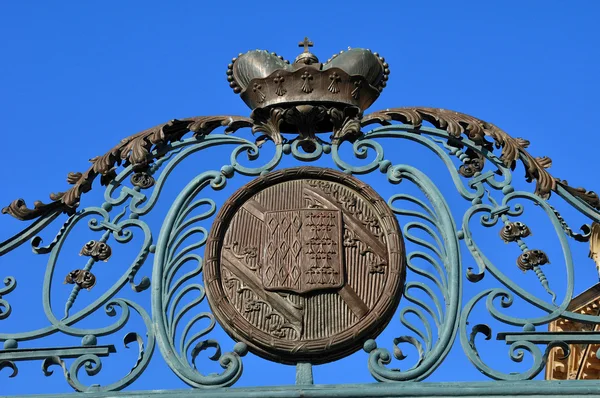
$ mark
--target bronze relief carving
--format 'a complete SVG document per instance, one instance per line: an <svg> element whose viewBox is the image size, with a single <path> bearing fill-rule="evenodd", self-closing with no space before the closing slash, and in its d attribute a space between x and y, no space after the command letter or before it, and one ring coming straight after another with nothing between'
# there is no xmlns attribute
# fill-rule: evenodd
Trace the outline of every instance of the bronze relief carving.
<svg viewBox="0 0 600 398"><path fill-rule="evenodd" d="M341 79L337 72L333 72L328 78L332 81L331 82L328 87L328 89L330 92L335 94L339 92L340 90L338 86L338 83Z"/></svg>
<svg viewBox="0 0 600 398"><path fill-rule="evenodd" d="M376 336L390 320L402 294L405 271L405 256L403 240L395 216L381 197L369 186L352 177L334 170L311 167L301 167L272 172L253 181L238 190L225 204L217 216L207 242L204 273L205 284L210 305L223 328L236 340L245 342L255 354L283 363L295 363L308 360L314 363L325 363L347 355L361 348L365 340Z"/></svg>
<svg viewBox="0 0 600 398"><path fill-rule="evenodd" d="M283 86L285 79L281 74L277 73L276 77L273 80L277 87L275 91L275 92L277 96L283 96L287 91Z"/></svg>
<svg viewBox="0 0 600 398"><path fill-rule="evenodd" d="M301 77L302 81L302 85L301 90L305 93L310 93L314 90L313 89L311 85L311 80L313 80L312 76L308 71L304 71L304 72Z"/></svg>

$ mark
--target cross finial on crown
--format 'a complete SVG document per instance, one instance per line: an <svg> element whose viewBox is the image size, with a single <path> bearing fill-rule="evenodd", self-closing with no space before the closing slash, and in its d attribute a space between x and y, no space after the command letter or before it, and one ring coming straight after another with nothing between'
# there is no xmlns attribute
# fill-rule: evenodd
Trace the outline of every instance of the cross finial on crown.
<svg viewBox="0 0 600 398"><path fill-rule="evenodd" d="M314 45L314 43L307 38L309 37L305 37L303 41L298 44L299 47L304 47L304 51L305 53L309 52L309 47L313 47Z"/></svg>

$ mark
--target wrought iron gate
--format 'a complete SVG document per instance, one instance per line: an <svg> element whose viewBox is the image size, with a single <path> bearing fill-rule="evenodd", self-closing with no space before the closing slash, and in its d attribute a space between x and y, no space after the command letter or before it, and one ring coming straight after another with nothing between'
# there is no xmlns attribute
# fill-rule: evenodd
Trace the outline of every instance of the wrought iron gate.
<svg viewBox="0 0 600 398"><path fill-rule="evenodd" d="M530 155L526 139L514 138L494 125L464 114L436 108L396 108L362 115L384 87L390 69L376 53L371 64L380 67L374 78L369 71L351 70L356 57L369 57L353 49L323 65L306 48L292 68L269 53L251 52L237 59L228 71L232 86L253 109L252 117L214 116L174 120L126 138L105 154L94 159L88 171L68 174L69 189L29 208L18 199L2 211L17 218L34 221L20 233L0 244L2 259L30 240L35 254L49 257L44 277L32 271L30 277L43 279L42 306L48 325L31 331L1 332L0 368L12 371L0 384L10 383L22 361L40 361L45 375L59 367L72 389L102 398L131 385L159 355L177 376L195 389L157 392L120 393L125 396L217 396L427 396L600 395L599 381L531 381L543 370L550 356L567 357L573 344L600 344L597 315L570 311L576 281L570 246L575 242L579 251L600 243L600 201L597 195L548 174L551 159ZM358 252L356 263L330 256L333 251L289 263L310 277L328 275L319 283L268 275L268 248L234 242L227 248L223 237L208 238L220 224L209 225L224 205L215 195L243 175L263 182L293 173L314 182L315 197L333 202L330 206L312 202L303 210L262 209L259 218L284 223L288 217L325 217L329 223L300 225L294 238L309 248L326 243ZM398 284L402 290L382 303L394 308L357 305L354 317L372 311L383 318L371 328L356 324L349 338L338 341L334 326L322 332L325 343L308 349L319 329L307 323L308 300L313 291L339 289L343 284L344 267L368 267L369 278L389 278L384 293ZM377 235L388 246L395 231L377 234L377 218L351 198L341 197L316 181L327 173L370 183L379 176L389 184L412 187L384 198L400 227L407 247L396 270L384 247L377 252ZM195 165L199 172L173 201L158 235L145 221L156 205L170 174L188 157L197 158L220 147L232 148L228 163ZM368 371L379 384L313 386L312 364L335 360L361 348L368 353ZM242 374L244 357L250 351L275 361L297 365L297 385L231 389ZM99 385L83 383L79 374L96 375L102 370L102 357L117 355L121 349L106 343L112 335L120 335L134 313L143 321L145 331L123 333L124 345L138 344L138 356L131 370L114 383ZM395 147L409 141L442 161L456 198L464 199L467 210L457 219L440 188L426 171L394 159ZM115 262L115 248L129 243L139 236L137 254L115 282L93 300L74 310L85 290L94 288L99 261ZM457 343L474 366L494 382L418 383L433 374ZM547 216L564 258L549 258L548 248L528 245L534 226L526 223L528 208ZM480 356L478 346L493 337L506 343L511 361L521 362L527 352L532 361L528 369L505 372ZM69 239L80 243L83 266L64 275L54 275L63 249ZM519 248L521 254L498 265L482 247L482 239L497 239ZM11 311L11 293L18 289L15 277L6 276L0 292L0 325L24 315ZM253 62L277 66L266 76L236 76L235 66L245 56ZM577 234L557 211L559 205L576 210L589 221ZM545 330L557 318L590 325L589 331L565 333ZM103 204L79 209L81 197L99 183L106 186ZM534 276L547 295L538 296L511 276L515 268ZM45 337L56 334L81 337L81 346L43 347ZM67 218L51 243L44 245L38 234L60 217ZM226 249L231 261L240 261L243 278L217 268ZM226 348L212 337L218 320L237 342ZM64 278L70 292L62 309L55 306L56 280ZM128 286L138 293L151 292L151 311L143 304L121 295ZM207 354L222 367L221 373L210 373L195 364L198 357ZM533 192L517 189L512 177L514 168L523 169ZM563 280L551 280L544 271L551 259L555 268L564 264ZM473 315L483 309L503 327L493 330ZM306 244L309 228L334 228L330 234ZM82 243L73 231L85 223L97 237ZM115 320L100 327L78 326L104 313ZM256 332L245 333L243 324L252 316L260 318ZM394 339L374 341L389 320ZM324 307L320 322L334 323L334 307ZM338 293L350 308L360 292ZM305 166L325 159L339 171ZM226 315L227 300L236 301L240 315ZM240 206L247 198L239 195L225 203L225 208ZM347 228L330 220L338 216L357 226ZM310 264L308 259L328 258L326 266ZM271 237L272 245L287 245L287 238ZM152 267L151 276L138 277L142 268ZM309 343L285 345L281 342L305 340ZM515 301L520 301L518 313L510 312ZM284 259L271 264L278 273ZM207 290L213 310L206 310ZM550 195L563 199L550 205ZM365 229L374 236L357 237ZM377 206L376 193L367 202ZM243 131L260 134L255 140ZM344 314L335 319L343 327ZM302 321L293 323L298 310ZM265 332L265 342L255 337Z"/></svg>

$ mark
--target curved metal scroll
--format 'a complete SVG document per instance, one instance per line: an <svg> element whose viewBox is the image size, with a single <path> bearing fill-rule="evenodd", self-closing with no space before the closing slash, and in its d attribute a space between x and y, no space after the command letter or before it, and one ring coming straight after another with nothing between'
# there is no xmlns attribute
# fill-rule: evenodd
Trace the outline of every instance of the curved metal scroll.
<svg viewBox="0 0 600 398"><path fill-rule="evenodd" d="M365 349L369 354L369 368L373 376L380 381L422 380L435 370L443 360L450 350L455 337L461 298L461 272L460 255L454 222L448 206L440 192L425 174L412 167L404 165L389 166L387 173L388 180L398 182L404 179L413 183L426 195L431 204L432 208L414 196L403 194L396 194L390 198L389 203L396 214L410 217L417 220L404 223L404 235L406 239L420 246L421 250L408 253L407 267L413 272L426 278L432 282L432 286L419 281L407 281L403 295L412 305L402 308L400 312L400 321L417 336L400 336L394 339L394 357L401 360L406 358L399 346L400 342L413 345L420 355L416 363L407 371L391 370L383 366L391 362L390 352L384 348L377 348L373 340L365 342ZM402 201L407 201L418 205L423 211L405 210L395 204ZM408 319L407 314L414 314L423 325L424 331L411 323ZM423 260L436 271L429 272L416 264L415 259ZM411 293L421 290L434 304L433 306ZM414 235L413 230L420 230L430 237L433 242L426 241ZM431 326L424 313L429 314L433 320L438 336L434 339ZM441 241L435 230L441 235ZM443 299L441 303L438 294Z"/></svg>
<svg viewBox="0 0 600 398"><path fill-rule="evenodd" d="M232 352L221 355L220 342L205 337L215 328L215 316L209 312L197 312L184 327L177 345L176 332L178 325L186 313L195 308L205 297L204 287L197 281L201 280L202 260L195 252L206 243L207 232L205 228L193 225L213 215L217 205L210 199L205 198L195 199L209 184L212 189L221 189L227 180L220 172L208 171L195 178L180 194L171 208L162 227L156 253L153 280L161 282L155 284L153 290L153 310L162 354L175 373L187 383L195 387L206 386L227 386L232 384L241 376L242 368L241 356L246 354L247 349L243 343L238 343ZM225 370L221 375L204 376L195 370L196 357L203 351L210 348L215 349L215 354L209 358L218 361ZM178 272L186 263L194 261L197 265L193 270L178 277ZM190 336L190 332L194 326L202 322L207 323L200 331ZM195 209L209 207L199 215L189 216ZM196 296L185 305L180 305L184 299L189 297L191 292ZM191 364L186 358L191 351Z"/></svg>
<svg viewBox="0 0 600 398"><path fill-rule="evenodd" d="M335 166L349 174L364 175L380 170L390 183L414 184L423 198L403 193L392 194L388 202L404 229L404 234L414 249L407 253L409 271L398 315L402 326L391 342L392 352L371 340L364 342L370 372L377 381L424 380L438 368L450 351L458 333L463 351L480 372L497 380L522 380L534 378L543 368L554 346L568 356L570 343L600 343L600 333L589 333L584 337L565 338L558 333L538 332L537 328L559 319L597 326L597 316L572 311L568 305L573 300L575 275L570 243L591 241L600 248L600 238L592 233L600 222L600 201L595 193L573 187L549 174L550 159L529 155L527 140L513 138L495 126L461 113L429 108L398 108L350 118L332 114L334 132L330 143L305 132L289 139L279 129L286 112L274 108L263 121L237 117L204 117L176 120L131 136L104 155L93 159L89 171L68 174L72 189L54 196L48 205L37 201L31 210L19 199L2 211L33 222L18 235L0 243L0 256L4 256L31 239L35 254L49 255L43 285L43 309L49 325L36 330L1 334L0 369L9 368L16 377L18 360L42 361L44 374L51 374L51 366L60 366L67 382L78 391L115 391L130 385L142 373L151 359L156 339L167 364L185 382L194 387L232 386L242 376L242 358L248 348L237 342L229 353L221 354L221 343L210 337L216 321L211 313L200 309L205 302L201 281L203 248L207 234L206 223L219 206L209 194L224 187L233 175L257 176L272 170L289 154L299 162L313 162L330 155ZM229 161L217 170L203 170L182 190L166 216L157 243L143 218L153 210L171 172L186 158L227 144L233 147ZM411 164L394 164L386 142L402 143L410 140L437 156L467 208L458 227L446 199L430 178ZM140 319L147 334L125 333L123 344L138 343L139 353L131 371L116 382L105 385L83 385L77 374L82 369L92 376L101 372L101 358L119 354L116 346L99 342L126 327L132 315ZM528 203L543 211L552 224L563 254L564 278L554 282L543 270L548 258L542 247L529 248L527 241L531 227L522 222ZM518 284L504 267L497 266L486 254L472 220L521 250L515 265L536 278L547 295L540 298ZM533 357L533 364L523 372L503 372L485 363L478 349L480 335L489 340L494 334L492 327L469 319L482 306L496 323L496 337L509 345L509 358L519 363L528 351ZM85 223L96 238L81 245L85 263L65 278L70 293L60 312L54 309L53 280L67 239L79 242L74 230ZM135 258L119 271L121 276L98 297L76 311L74 305L95 282L94 268L99 261L110 261L115 247L132 242L135 235L139 244ZM553 192L590 220L581 233L573 232L548 199ZM26 344L56 333L81 337L81 345L34 350ZM18 288L16 278L7 276L0 288L0 323L14 318L9 295ZM77 210L83 194L89 191L96 177L106 186L103 205ZM527 179L536 183L533 193L515 190L512 171L519 162L524 166ZM63 213L70 214L52 242L45 246L37 235ZM151 289L151 317L139 301L119 297L126 284L138 293ZM493 287L480 288L462 307L463 276L477 288L487 273L493 278ZM255 142L236 136L211 133L222 126L228 134L246 126L264 134ZM405 361L408 357L400 347L409 344L419 355L407 369L389 369L392 358ZM81 328L77 324L101 312L117 320L97 328ZM517 299L542 314L527 318L506 313ZM224 369L220 374L205 374L199 360L206 353ZM469 251L478 268L463 270L460 245ZM153 255L152 277L137 277L143 265ZM273 155L261 160L267 140L274 144ZM343 157L345 142L351 141L353 159ZM384 125L365 134L359 129L373 123ZM565 284L564 295L553 287L558 281ZM115 170L122 162L126 166L117 174Z"/></svg>

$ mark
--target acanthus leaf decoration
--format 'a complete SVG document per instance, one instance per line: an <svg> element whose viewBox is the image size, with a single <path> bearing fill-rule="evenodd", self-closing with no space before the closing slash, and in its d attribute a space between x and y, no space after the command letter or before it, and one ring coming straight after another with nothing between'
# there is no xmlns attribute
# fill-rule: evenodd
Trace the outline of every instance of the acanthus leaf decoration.
<svg viewBox="0 0 600 398"><path fill-rule="evenodd" d="M393 121L397 121L406 124L413 125L417 130L421 127L423 120L422 116L417 110L417 108L394 108L376 112L366 115L361 122L362 126L366 126L370 124L377 123L384 125L389 125Z"/></svg>
<svg viewBox="0 0 600 398"><path fill-rule="evenodd" d="M70 172L67 177L67 182L72 185L76 184L81 178L82 177L82 173L78 172Z"/></svg>
<svg viewBox="0 0 600 398"><path fill-rule="evenodd" d="M252 132L255 133L259 132L263 133L277 145L282 143L283 139L281 135L281 125L284 119L285 109L277 108L273 108L271 109L258 109L253 112L252 117L254 123L252 127ZM260 136L257 140L260 140Z"/></svg>
<svg viewBox="0 0 600 398"><path fill-rule="evenodd" d="M600 199L596 193L580 188L573 188L566 182L552 176L546 169L552 165L549 157L534 157L525 149L529 147L530 142L525 139L512 137L504 131L492 124L465 114L444 109L432 108L408 107L406 108L393 108L375 112L365 116L360 122L363 127L370 124L377 123L388 126L393 121L412 125L417 131L421 128L423 121L427 121L435 127L446 131L451 135L459 139L464 135L477 144L482 146L486 149L492 151L494 147L502 149L500 159L507 168L514 169L519 159L526 169L526 178L528 182L536 181L535 194L544 199L548 199L552 191L556 192L559 185L580 200L595 208L600 210ZM492 138L493 142L486 141L486 137Z"/></svg>
<svg viewBox="0 0 600 398"><path fill-rule="evenodd" d="M333 127L333 133L331 139L333 144L338 144L345 140L355 140L361 133L361 124L360 119L362 115L356 108L346 108L343 110L332 108L328 111Z"/></svg>
<svg viewBox="0 0 600 398"><path fill-rule="evenodd" d="M2 214L8 214L20 220L25 221L35 219L43 216L46 214L57 211L62 211L68 213L74 212L59 201L44 203L40 201L34 201L34 208L28 208L24 199L20 198L15 200L1 210Z"/></svg>
<svg viewBox="0 0 600 398"><path fill-rule="evenodd" d="M2 209L2 214L8 214L23 221L36 219L50 213L61 212L72 214L77 209L82 195L90 191L94 180L100 175L101 185L108 185L116 176L116 168L122 164L142 168L147 167L152 161L153 157L152 152L161 150L172 142L181 140L184 135L190 131L194 132L196 137L208 134L218 127L226 127L226 132L233 132L242 127L249 127L253 124L249 118L237 116L210 116L206 117L197 117L180 120L175 119L168 122L143 131L121 140L117 145L103 155L90 159L92 166L84 172L72 172L67 175L67 182L73 186L67 191L50 194L51 203L34 202L34 208L28 208L23 199L17 199Z"/></svg>
<svg viewBox="0 0 600 398"><path fill-rule="evenodd" d="M556 190L556 179L549 174L545 169L549 168L552 162L550 158L546 157L538 157L534 158L529 155L528 158L528 165L526 165L526 173L525 177L527 182L536 181L536 194L544 199L548 199L550 195L550 192Z"/></svg>
<svg viewBox="0 0 600 398"><path fill-rule="evenodd" d="M101 186L108 186L112 180L114 180L117 176L116 167L113 167L113 168L104 174L100 174L100 182Z"/></svg>
<svg viewBox="0 0 600 398"><path fill-rule="evenodd" d="M243 117L213 116L208 117L204 117L198 118L188 125L187 129L193 132L195 137L205 136L209 134L217 128L221 127L225 127L225 134L231 134L242 128L251 127L251 119ZM179 140L183 134L177 139Z"/></svg>
<svg viewBox="0 0 600 398"><path fill-rule="evenodd" d="M600 209L600 198L597 193L593 191L589 191L582 187L574 187L570 186L566 180L558 180L556 183L557 186L561 186L563 188L568 192L582 201L586 203L590 206L596 209Z"/></svg>
<svg viewBox="0 0 600 398"><path fill-rule="evenodd" d="M527 140L519 137L514 139L516 140L515 141L520 147L524 148L528 148L530 144L530 141Z"/></svg>
<svg viewBox="0 0 600 398"><path fill-rule="evenodd" d="M489 143L486 142L484 138L484 128L478 119L468 115L464 115L457 112L441 109L433 109L430 108L422 110L423 119L429 122L438 128L446 131L458 139L463 134L467 135L468 138L477 143L489 147Z"/></svg>

